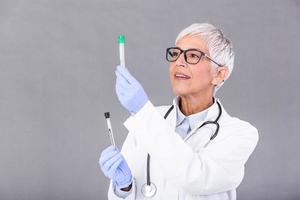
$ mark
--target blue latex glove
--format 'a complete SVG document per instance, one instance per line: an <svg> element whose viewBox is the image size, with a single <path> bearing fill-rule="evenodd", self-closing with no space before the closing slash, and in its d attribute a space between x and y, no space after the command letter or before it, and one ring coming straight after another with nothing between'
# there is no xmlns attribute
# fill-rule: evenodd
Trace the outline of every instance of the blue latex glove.
<svg viewBox="0 0 300 200"><path fill-rule="evenodd" d="M115 87L118 98L121 104L130 112L134 114L138 112L146 103L148 101L148 97L146 93L141 85L129 72L126 67L118 65L117 68L115 72L116 76L116 87Z"/></svg>
<svg viewBox="0 0 300 200"><path fill-rule="evenodd" d="M132 175L128 165L126 161L116 146L111 145L104 150L102 152L99 161L100 167L105 176L112 180L115 184L118 189L125 188L129 186L132 182Z"/></svg>

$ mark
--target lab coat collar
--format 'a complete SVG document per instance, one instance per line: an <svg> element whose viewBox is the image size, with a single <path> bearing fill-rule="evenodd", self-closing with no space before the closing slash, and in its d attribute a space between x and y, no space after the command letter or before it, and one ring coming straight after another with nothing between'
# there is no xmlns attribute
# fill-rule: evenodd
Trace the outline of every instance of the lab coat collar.
<svg viewBox="0 0 300 200"><path fill-rule="evenodd" d="M176 97L173 102L174 107L176 111L176 127L180 125L184 120L186 117L180 110L179 107L178 103L179 99L180 98Z"/></svg>
<svg viewBox="0 0 300 200"><path fill-rule="evenodd" d="M214 101L213 105L208 108L208 111L206 116L204 120L205 121L198 121L200 122L196 125L199 126L206 121L214 121L217 117L220 111L219 110L217 103L218 101L220 104L224 115L224 110L222 104L221 104L219 99L214 97ZM178 96L173 99L173 104L174 108L173 112L170 113L171 126L174 128L175 131L176 126L176 122L177 112L176 108L178 99Z"/></svg>
<svg viewBox="0 0 300 200"><path fill-rule="evenodd" d="M174 103L175 103L176 113L176 127L178 127L185 119L188 120L189 125L191 129L193 129L198 125L199 121L203 121L206 117L209 109L210 109L210 107L200 112L192 114L187 116L182 113L179 107L179 97L176 97Z"/></svg>
<svg viewBox="0 0 300 200"><path fill-rule="evenodd" d="M208 111L207 115L205 119L205 121L215 121L215 120L217 117L219 113L220 112L222 112L219 109L217 102L219 102L221 106L221 109L223 109L222 105L219 100L218 98L214 98L215 100L214 99L214 104L212 105Z"/></svg>

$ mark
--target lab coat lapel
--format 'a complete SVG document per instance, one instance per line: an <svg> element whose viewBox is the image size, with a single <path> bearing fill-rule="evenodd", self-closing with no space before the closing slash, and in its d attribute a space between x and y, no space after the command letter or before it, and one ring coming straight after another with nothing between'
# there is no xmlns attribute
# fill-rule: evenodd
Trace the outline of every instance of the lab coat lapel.
<svg viewBox="0 0 300 200"><path fill-rule="evenodd" d="M215 101L213 105L209 110L206 118L205 121L215 121L215 120L219 114L220 111L218 106L217 103L218 102L219 102L221 106L221 104L219 100L220 99L215 99Z"/></svg>
<svg viewBox="0 0 300 200"><path fill-rule="evenodd" d="M206 121L215 121L219 113L219 109L217 104L217 100L221 105L221 106L223 110L223 107L219 100L219 99L216 98L214 103L208 111L207 115L204 121L200 121L194 129L188 135L186 139L187 139L196 132L198 131L197 129ZM173 110L170 112L168 117L167 118L168 121L170 125L173 130L176 130L176 102L178 97L177 97L173 99ZM204 127L212 129L214 129L214 125L207 125ZM169 108L164 112L168 112L166 111L171 107L167 107Z"/></svg>
<svg viewBox="0 0 300 200"><path fill-rule="evenodd" d="M219 113L219 109L217 103L218 99L215 99L215 101L213 105L209 108L206 118L202 121L199 122L192 131L188 134L184 140L186 141L195 134L201 134L197 136L201 138L202 139L198 141L204 144L201 146L203 146L207 145L210 140L209 140L212 135L214 132L216 127L212 124L208 124L199 129L200 126L207 121L215 121Z"/></svg>

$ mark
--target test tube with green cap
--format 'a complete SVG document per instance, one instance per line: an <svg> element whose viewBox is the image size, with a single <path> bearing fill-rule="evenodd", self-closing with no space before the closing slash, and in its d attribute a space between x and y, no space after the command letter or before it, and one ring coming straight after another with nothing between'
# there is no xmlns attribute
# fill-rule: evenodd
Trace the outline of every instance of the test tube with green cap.
<svg viewBox="0 0 300 200"><path fill-rule="evenodd" d="M118 37L119 51L120 61L120 65L125 67L125 36L123 35L119 35Z"/></svg>

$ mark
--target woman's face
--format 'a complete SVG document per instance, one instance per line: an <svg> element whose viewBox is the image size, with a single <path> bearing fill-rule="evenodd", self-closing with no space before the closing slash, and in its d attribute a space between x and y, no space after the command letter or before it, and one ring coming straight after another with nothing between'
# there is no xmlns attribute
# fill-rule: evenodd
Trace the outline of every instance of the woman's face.
<svg viewBox="0 0 300 200"><path fill-rule="evenodd" d="M183 52L178 59L174 62L170 62L169 69L169 76L174 93L178 96L187 96L191 95L194 96L211 93L212 94L214 86L212 83L213 79L213 74L211 65L212 65L211 61L203 56L200 61L196 64L190 64L185 61ZM185 50L193 48L198 49L205 53L209 56L209 53L207 45L204 41L200 36L187 36L180 39L175 45L183 50Z"/></svg>

